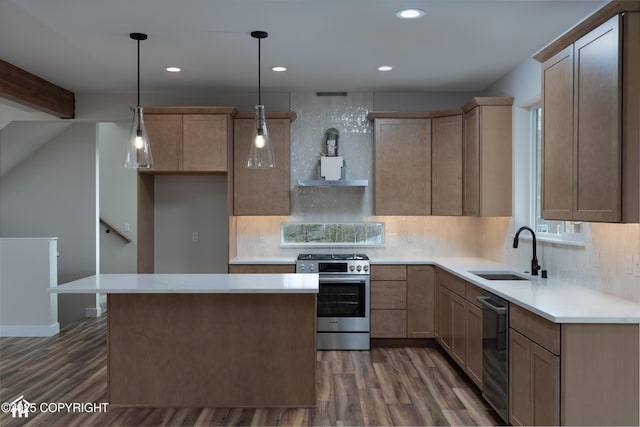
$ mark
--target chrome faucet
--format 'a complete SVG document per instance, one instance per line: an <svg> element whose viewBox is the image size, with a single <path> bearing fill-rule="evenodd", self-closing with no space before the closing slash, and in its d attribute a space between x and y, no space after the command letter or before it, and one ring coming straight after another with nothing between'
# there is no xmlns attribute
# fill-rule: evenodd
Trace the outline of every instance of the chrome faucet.
<svg viewBox="0 0 640 427"><path fill-rule="evenodd" d="M533 239L532 244L533 250L533 254L531 262L531 275L538 276L538 271L541 267L538 263L536 252L536 245L537 247L535 231L528 227L524 226L519 228L515 235L513 242L513 248L518 248L519 238L519 234L524 230L528 230L531 234Z"/></svg>

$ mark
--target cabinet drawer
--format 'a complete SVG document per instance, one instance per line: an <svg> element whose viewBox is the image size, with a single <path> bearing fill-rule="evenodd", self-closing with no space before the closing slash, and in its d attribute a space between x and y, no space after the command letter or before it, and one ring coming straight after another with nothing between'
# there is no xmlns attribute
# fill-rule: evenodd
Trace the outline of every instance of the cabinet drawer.
<svg viewBox="0 0 640 427"><path fill-rule="evenodd" d="M386 265L382 266L378 265L372 265L371 268L370 280L406 280L407 276L406 269L406 265Z"/></svg>
<svg viewBox="0 0 640 427"><path fill-rule="evenodd" d="M406 299L406 281L371 281L371 309L406 309L407 300Z"/></svg>
<svg viewBox="0 0 640 427"><path fill-rule="evenodd" d="M474 305L478 307L482 307L480 303L477 299L478 296L482 296L483 292L484 291L480 288L474 285L467 282L466 285L466 294L465 296L467 301Z"/></svg>
<svg viewBox="0 0 640 427"><path fill-rule="evenodd" d="M371 310L371 338L406 338L406 310Z"/></svg>
<svg viewBox="0 0 640 427"><path fill-rule="evenodd" d="M229 273L234 274L245 274L268 273L276 273L280 274L289 273L295 273L295 265L285 264L229 264Z"/></svg>
<svg viewBox="0 0 640 427"><path fill-rule="evenodd" d="M438 269L436 274L437 282L453 292L459 295L464 297L466 292L466 282L462 279L456 276L441 269Z"/></svg>
<svg viewBox="0 0 640 427"><path fill-rule="evenodd" d="M547 320L529 311L514 304L510 304L510 327L514 329L554 354L560 355L560 325Z"/></svg>

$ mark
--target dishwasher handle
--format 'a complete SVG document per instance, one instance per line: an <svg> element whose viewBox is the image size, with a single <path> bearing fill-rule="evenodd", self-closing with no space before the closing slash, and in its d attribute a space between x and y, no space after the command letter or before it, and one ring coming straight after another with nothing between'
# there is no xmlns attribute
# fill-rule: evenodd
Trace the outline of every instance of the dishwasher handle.
<svg viewBox="0 0 640 427"><path fill-rule="evenodd" d="M491 310L495 312L500 315L502 314L506 314L507 310L507 307L500 307L495 305L490 302L491 298L487 296L478 296L476 299L484 306L488 307Z"/></svg>

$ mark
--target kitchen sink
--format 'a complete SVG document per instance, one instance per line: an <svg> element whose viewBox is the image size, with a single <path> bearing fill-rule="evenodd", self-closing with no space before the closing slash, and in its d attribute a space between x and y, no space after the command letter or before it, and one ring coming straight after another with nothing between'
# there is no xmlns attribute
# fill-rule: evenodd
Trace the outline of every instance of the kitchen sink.
<svg viewBox="0 0 640 427"><path fill-rule="evenodd" d="M532 280L526 276L510 271L468 271L471 273L484 279L489 280Z"/></svg>

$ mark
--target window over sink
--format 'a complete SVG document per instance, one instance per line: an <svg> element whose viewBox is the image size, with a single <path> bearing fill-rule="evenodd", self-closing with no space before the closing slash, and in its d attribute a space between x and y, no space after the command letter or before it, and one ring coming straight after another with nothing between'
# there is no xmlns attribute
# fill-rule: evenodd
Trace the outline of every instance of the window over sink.
<svg viewBox="0 0 640 427"><path fill-rule="evenodd" d="M298 222L286 222L281 224L281 246L298 247L320 246L324 247L347 246L380 246L384 245L384 223L378 222L340 223Z"/></svg>

